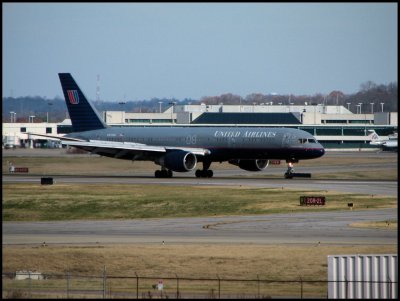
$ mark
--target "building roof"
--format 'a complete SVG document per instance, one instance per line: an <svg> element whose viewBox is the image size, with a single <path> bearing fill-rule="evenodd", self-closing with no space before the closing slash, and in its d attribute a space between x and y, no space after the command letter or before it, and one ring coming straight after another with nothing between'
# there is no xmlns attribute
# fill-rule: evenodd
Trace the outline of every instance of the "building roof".
<svg viewBox="0 0 400 301"><path fill-rule="evenodd" d="M205 112L196 119L192 121L192 124L301 124L300 117L300 113L294 112L296 113L215 113Z"/></svg>

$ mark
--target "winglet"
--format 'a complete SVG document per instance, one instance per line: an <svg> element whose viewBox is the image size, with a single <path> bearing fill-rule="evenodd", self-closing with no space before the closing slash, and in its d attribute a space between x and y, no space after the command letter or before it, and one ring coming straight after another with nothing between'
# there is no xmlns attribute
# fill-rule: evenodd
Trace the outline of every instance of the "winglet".
<svg viewBox="0 0 400 301"><path fill-rule="evenodd" d="M107 126L102 119L94 107L90 102L85 96L73 78L70 73L59 73L59 76L65 99L71 120L74 132L79 132L91 130L102 129L106 128Z"/></svg>

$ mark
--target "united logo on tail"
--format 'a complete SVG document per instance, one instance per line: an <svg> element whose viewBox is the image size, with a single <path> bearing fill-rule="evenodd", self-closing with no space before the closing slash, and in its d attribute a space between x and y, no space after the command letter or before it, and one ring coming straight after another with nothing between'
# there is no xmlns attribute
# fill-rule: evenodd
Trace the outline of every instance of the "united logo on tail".
<svg viewBox="0 0 400 301"><path fill-rule="evenodd" d="M67 90L69 101L72 104L79 104L79 96L77 90Z"/></svg>

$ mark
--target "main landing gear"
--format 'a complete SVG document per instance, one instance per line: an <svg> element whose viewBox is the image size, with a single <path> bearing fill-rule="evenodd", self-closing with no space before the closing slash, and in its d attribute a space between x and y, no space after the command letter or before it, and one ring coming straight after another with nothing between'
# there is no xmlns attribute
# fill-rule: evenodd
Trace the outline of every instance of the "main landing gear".
<svg viewBox="0 0 400 301"><path fill-rule="evenodd" d="M205 161L204 163L203 161L203 169L201 170L197 169L195 173L196 177L200 178L212 178L213 176L213 171L209 169L211 162L209 162Z"/></svg>
<svg viewBox="0 0 400 301"><path fill-rule="evenodd" d="M206 178L212 178L213 176L213 171L211 170L196 170L196 174L195 172L196 177L201 178L199 177Z"/></svg>
<svg viewBox="0 0 400 301"><path fill-rule="evenodd" d="M173 172L170 170L162 168L161 170L156 170L155 173L155 177L158 178L172 178L173 176Z"/></svg>

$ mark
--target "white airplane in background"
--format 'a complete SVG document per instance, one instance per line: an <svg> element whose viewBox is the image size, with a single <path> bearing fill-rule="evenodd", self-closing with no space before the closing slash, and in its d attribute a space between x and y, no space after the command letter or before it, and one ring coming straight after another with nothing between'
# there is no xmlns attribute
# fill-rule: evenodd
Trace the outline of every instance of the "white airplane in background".
<svg viewBox="0 0 400 301"><path fill-rule="evenodd" d="M388 150L397 151L398 145L397 137L397 133L388 136L388 139L381 139L377 133L376 134L375 130L370 130L368 131L372 133L368 136L371 139L370 144L373 145L381 146L383 150Z"/></svg>

